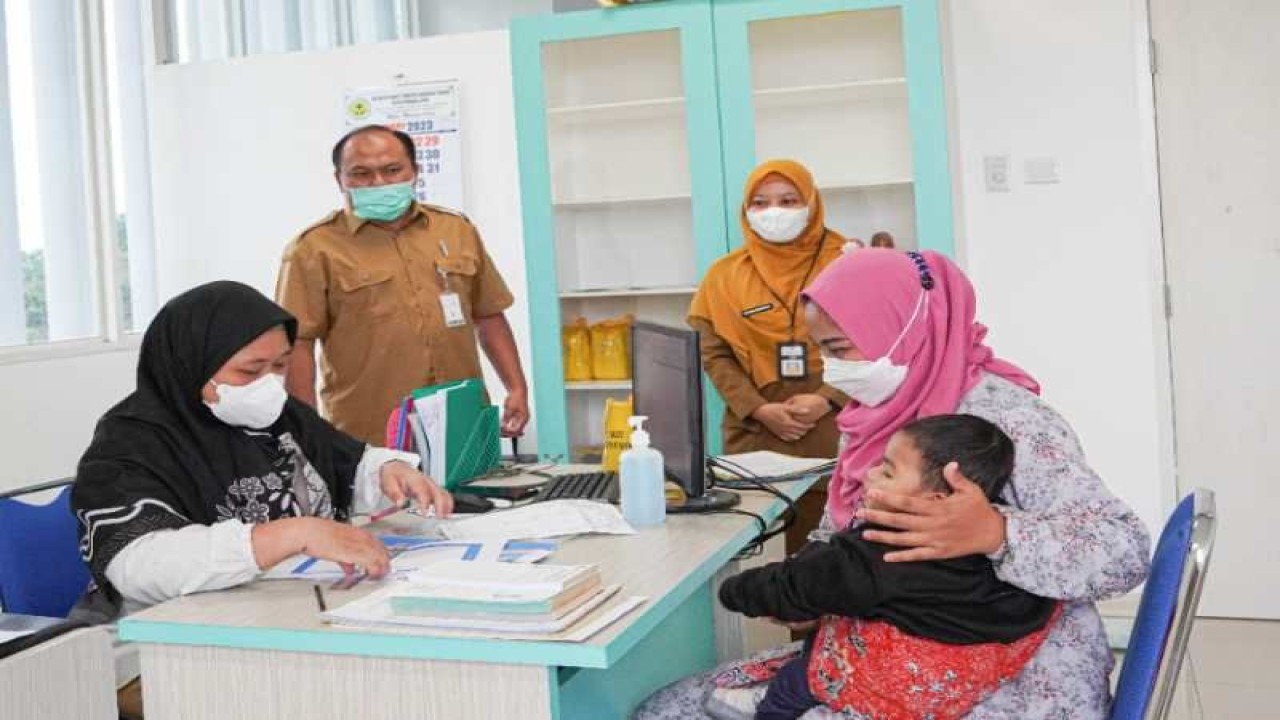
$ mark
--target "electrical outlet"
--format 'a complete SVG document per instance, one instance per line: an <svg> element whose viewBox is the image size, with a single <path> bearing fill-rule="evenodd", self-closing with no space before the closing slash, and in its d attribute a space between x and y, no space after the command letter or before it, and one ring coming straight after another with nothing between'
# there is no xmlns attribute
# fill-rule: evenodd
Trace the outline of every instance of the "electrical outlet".
<svg viewBox="0 0 1280 720"><path fill-rule="evenodd" d="M983 157L985 183L987 192L1010 192L1009 173L1009 155L989 155Z"/></svg>

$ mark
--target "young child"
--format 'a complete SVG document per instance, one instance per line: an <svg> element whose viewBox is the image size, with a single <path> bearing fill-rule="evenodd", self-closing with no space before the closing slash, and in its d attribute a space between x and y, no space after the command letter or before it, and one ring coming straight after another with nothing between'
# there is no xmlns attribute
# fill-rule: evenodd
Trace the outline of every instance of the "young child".
<svg viewBox="0 0 1280 720"><path fill-rule="evenodd" d="M1042 643L1058 604L998 580L990 559L977 555L947 560L889 563L882 558L892 548L863 539L864 524L833 535L829 542L813 542L788 560L744 572L725 581L718 594L724 607L752 617L763 616L791 622L819 620L818 631L806 642L803 654L780 667L757 708L758 720L797 718L818 704L868 717L962 717L996 687L1017 674ZM1015 450L1012 441L994 424L972 415L939 415L912 422L890 437L883 460L865 477L866 488L925 498L941 498L951 492L942 471L952 461L995 502L1012 474Z"/></svg>

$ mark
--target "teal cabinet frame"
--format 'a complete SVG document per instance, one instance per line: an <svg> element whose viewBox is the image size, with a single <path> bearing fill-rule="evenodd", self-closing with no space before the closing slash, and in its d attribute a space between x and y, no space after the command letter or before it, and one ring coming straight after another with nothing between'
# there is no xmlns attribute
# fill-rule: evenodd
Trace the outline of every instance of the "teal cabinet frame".
<svg viewBox="0 0 1280 720"><path fill-rule="evenodd" d="M909 120L913 150L912 172L919 248L954 253L954 224L947 142L947 122L937 0L713 0L714 26L721 113L735 122L722 122L726 198L741 198L742 183L757 163L750 66L749 23L837 12L897 8L902 12ZM738 227L738 208L735 200L726 208L728 227ZM731 234L730 245L736 247L742 239Z"/></svg>
<svg viewBox="0 0 1280 720"><path fill-rule="evenodd" d="M947 124L941 52L938 0L668 0L650 4L521 18L511 25L511 53L531 329L532 367L540 456L568 458L570 449L561 343L562 318L557 277L554 206L552 196L542 49L545 43L665 30L679 30L697 272L699 280L714 261L741 242L737 215L742 181L756 163L749 55L748 26L754 21L883 8L899 8L902 13L918 247L954 253L954 224L947 142ZM724 407L719 394L706 382L707 451L717 454L721 446L718 422Z"/></svg>
<svg viewBox="0 0 1280 720"><path fill-rule="evenodd" d="M728 249L724 218L718 97L710 7L706 0L672 0L611 11L606 9L516 19L510 28L527 274L529 293L534 390L540 456L569 458L569 443L561 343L561 316L557 277L554 209L551 190L542 48L545 43L665 30L679 30L691 185L692 215L698 278Z"/></svg>

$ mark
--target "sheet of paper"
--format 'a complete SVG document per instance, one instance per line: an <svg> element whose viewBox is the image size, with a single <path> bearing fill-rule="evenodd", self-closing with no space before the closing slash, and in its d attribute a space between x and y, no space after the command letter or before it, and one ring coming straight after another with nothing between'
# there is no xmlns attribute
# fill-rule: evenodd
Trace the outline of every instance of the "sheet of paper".
<svg viewBox="0 0 1280 720"><path fill-rule="evenodd" d="M440 391L433 394L413 401L414 409L420 420L430 451L430 461L424 470L429 476L442 483L446 475L447 450L444 443L447 433L446 391Z"/></svg>
<svg viewBox="0 0 1280 720"><path fill-rule="evenodd" d="M715 467L716 476L723 479L734 479L741 476L734 471L751 477L768 478L782 478L798 476L831 468L836 461L832 458L802 458L769 451L756 451L745 453L719 456L714 459L727 465L728 469Z"/></svg>
<svg viewBox="0 0 1280 720"><path fill-rule="evenodd" d="M59 624L62 620L55 618L50 618L17 614L9 614L0 612L0 643L6 642L29 635L49 627Z"/></svg>
<svg viewBox="0 0 1280 720"><path fill-rule="evenodd" d="M610 504L580 499L568 499L534 503L517 508L493 512L470 518L440 523L439 531L446 537L456 540L478 540L512 538L546 538L591 533L614 534L632 534L636 532L625 520L617 508Z"/></svg>
<svg viewBox="0 0 1280 720"><path fill-rule="evenodd" d="M469 561L484 559L494 559L510 563L534 563L549 557L557 547L554 542L472 542L389 535L379 536L393 554L391 578L400 579L436 563L449 560ZM345 576L339 564L295 554L262 574L261 579L333 580Z"/></svg>
<svg viewBox="0 0 1280 720"><path fill-rule="evenodd" d="M33 633L35 630L21 631L16 631L0 630L0 643L7 642Z"/></svg>

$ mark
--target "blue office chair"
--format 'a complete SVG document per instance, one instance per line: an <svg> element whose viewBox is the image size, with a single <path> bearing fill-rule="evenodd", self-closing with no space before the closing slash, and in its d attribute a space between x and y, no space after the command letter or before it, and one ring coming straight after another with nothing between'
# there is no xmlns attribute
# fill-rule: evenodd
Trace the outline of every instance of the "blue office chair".
<svg viewBox="0 0 1280 720"><path fill-rule="evenodd" d="M1203 586L1213 544L1216 524L1214 494L1209 490L1197 489L1181 501L1164 527L1157 546L1123 662L1110 715L1111 720L1162 720L1168 714Z"/></svg>
<svg viewBox="0 0 1280 720"><path fill-rule="evenodd" d="M69 479L10 492L0 497L0 605L4 612L64 618L91 582L88 570L80 555L76 521L71 511ZM21 501L16 496L63 487L54 501L45 505L36 505Z"/></svg>

